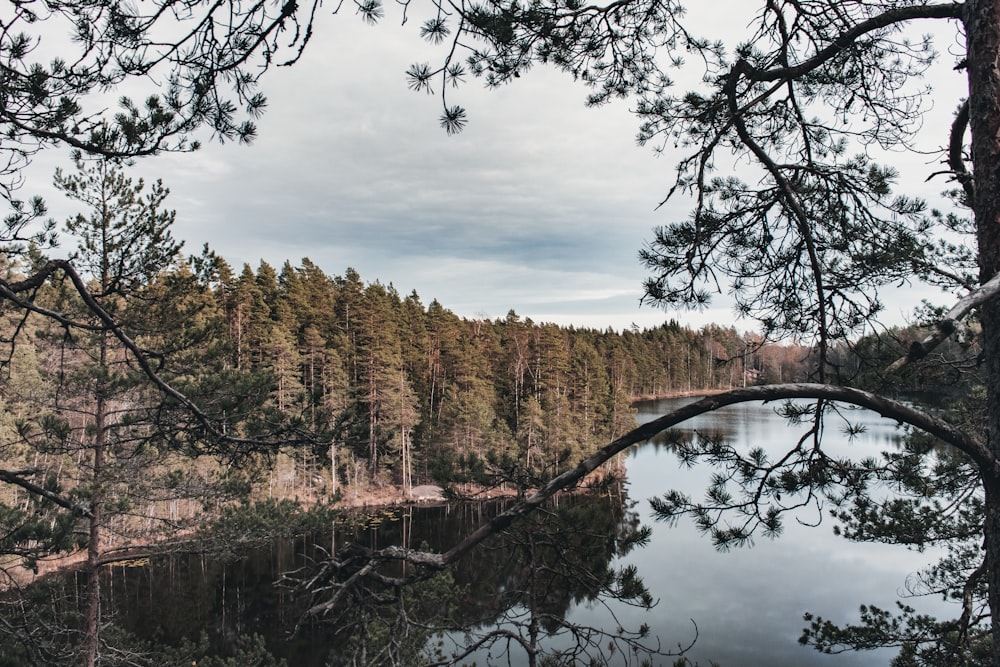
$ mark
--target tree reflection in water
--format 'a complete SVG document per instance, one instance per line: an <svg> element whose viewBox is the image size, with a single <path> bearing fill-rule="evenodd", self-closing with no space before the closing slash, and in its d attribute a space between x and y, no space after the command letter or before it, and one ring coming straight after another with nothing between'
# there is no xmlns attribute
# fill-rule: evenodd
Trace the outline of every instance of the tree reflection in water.
<svg viewBox="0 0 1000 667"><path fill-rule="evenodd" d="M650 530L641 525L621 482L610 480L596 488L566 496L517 522L444 571L423 571L411 563L388 561L365 573L371 551L394 545L435 550L445 548L506 508L510 501L458 503L338 515L334 531L274 543L234 560L194 554L162 556L144 567L108 568L105 607L114 627L106 635L127 652L131 665L228 665L235 655L249 667L278 664L281 659L292 665L440 665L468 663L529 665L582 664L641 664L642 659L661 654L659 643L646 626L622 629L614 614L623 604L648 609L655 603L632 566L620 567L615 562L648 539ZM83 585L73 574L49 583L48 603L57 596L70 627ZM604 609L603 613L576 613L581 606ZM343 592L330 604L332 590Z"/></svg>
<svg viewBox="0 0 1000 667"><path fill-rule="evenodd" d="M314 594L312 609L322 608L324 617L311 622L334 628L339 639L326 664L337 665L407 664L448 665L474 660L479 664L555 665L560 664L640 664L643 658L664 654L647 626L624 629L615 617L615 607L622 604L650 609L655 603L633 566L616 567L615 561L648 540L650 532L640 522L618 481L587 492L563 497L555 504L532 514L492 538L444 573L430 574L417 583L397 586L369 575L355 580L349 593L341 596L335 608L321 602L333 589L324 579L322 563L296 579ZM604 614L589 613L586 617L602 619L598 625L570 617L570 609L582 605L602 607ZM384 573L387 580L402 574L398 563ZM340 576L350 579L361 569L348 573L341 567ZM400 536L405 538L407 522L402 521ZM368 564L367 551L357 562Z"/></svg>

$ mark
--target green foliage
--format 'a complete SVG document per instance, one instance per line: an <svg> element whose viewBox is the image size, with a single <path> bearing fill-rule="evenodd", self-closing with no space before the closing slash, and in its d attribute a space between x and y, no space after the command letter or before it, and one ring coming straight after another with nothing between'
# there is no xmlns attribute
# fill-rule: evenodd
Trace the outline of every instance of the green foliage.
<svg viewBox="0 0 1000 667"><path fill-rule="evenodd" d="M145 184L141 179L136 183L126 176L121 166L109 160L98 160L90 165L78 158L76 165L77 173L66 175L60 168L55 171L55 186L68 197L83 204L89 212L89 216L80 214L67 220L66 231L78 240L78 251L71 259L82 274L98 281L100 286L93 296L103 300L115 294L124 296L150 283L176 260L182 245L173 239L170 229L175 217L175 212L160 209L169 192L159 180L144 194Z"/></svg>
<svg viewBox="0 0 1000 667"><path fill-rule="evenodd" d="M978 628L970 637L952 622L942 623L928 616L917 614L913 608L897 602L898 613L870 606L860 606L860 624L840 627L821 617L806 614L805 619L809 624L799 641L825 653L837 653L847 650L864 650L888 646L899 647L901 652L892 662L893 667L964 665L985 664L992 652L992 642L988 628Z"/></svg>
<svg viewBox="0 0 1000 667"><path fill-rule="evenodd" d="M24 505L14 506L0 503L0 525L5 529L0 541L0 554L17 556L20 560L18 565L37 572L37 559L55 554L70 552L80 546L79 537L76 533L78 518L73 511L54 511L48 507L48 501L29 496Z"/></svg>
<svg viewBox="0 0 1000 667"><path fill-rule="evenodd" d="M0 191L7 202L15 200L13 193L21 183L21 173L40 149L59 144L90 154L113 158L126 158L153 155L166 151L190 151L199 147L198 130L203 127L212 138L249 142L257 135L254 120L266 108L266 98L257 88L257 81L272 64L295 62L308 40L319 3L251 2L236 9L213 5L151 7L113 1L97 3L54 3L43 11L30 7L17 7L11 12L1 45L8 77L3 108ZM61 37L59 55L46 62L35 54L42 34L45 40ZM109 105L106 94L122 85L132 95L119 97L117 105ZM28 207L18 203L16 217L23 217Z"/></svg>
<svg viewBox="0 0 1000 667"><path fill-rule="evenodd" d="M648 331L622 333L563 328L523 321L514 313L493 322L458 318L434 300L426 308L414 292L404 298L391 286L364 283L354 269L332 278L306 258L298 268L286 262L279 273L263 262L255 274L247 265L239 276L228 270L229 281L213 287L225 313L235 375L253 373L267 381L265 412L246 410L248 427L268 430L281 423L298 437L311 439L310 451L290 450L295 459L326 479L330 440L338 460L337 483L357 483L362 469L365 483L409 485L436 481L489 483L491 475L502 480L516 460L525 474L543 479L635 426L630 401L637 396L751 383L768 368L782 378L799 372L794 350L772 347L728 329L710 326L697 333L673 323ZM364 468L347 469L347 460L365 463Z"/></svg>
<svg viewBox="0 0 1000 667"><path fill-rule="evenodd" d="M286 667L286 661L274 658L267 650L260 636L241 636L238 640L236 653L231 657L224 658L208 656L200 660L191 661L197 664L203 667Z"/></svg>
<svg viewBox="0 0 1000 667"><path fill-rule="evenodd" d="M87 602L81 634L76 661L94 665L100 649L100 568L107 555L155 543L195 524L200 513L236 493L247 494L246 477L199 456L210 447L212 408L210 399L200 414L192 413L190 399L209 399L202 390L215 362L224 347L224 322L208 292L179 261L180 246L170 235L174 214L161 208L168 191L158 182L149 190L125 176L122 165L114 160L77 161L78 174L56 173L56 187L90 210L67 221L66 228L80 243L70 262L45 261L41 270L61 267L62 281L51 275L32 295L32 305L40 313L19 317L18 336L34 343L29 349L37 363L34 374L24 374L19 360L8 369L14 382L4 383L5 409L18 416L13 423L13 438L3 444L4 482L29 500L5 493L0 508L5 523L4 553L21 556L30 568L39 557L86 546ZM22 627L7 627L16 638ZM183 397L177 390L191 391L191 397ZM235 409L227 418L240 417Z"/></svg>
<svg viewBox="0 0 1000 667"><path fill-rule="evenodd" d="M6 618L13 624L23 624L21 634L4 633L0 638L0 666L7 667L41 664L53 667L71 667L79 664L79 646L80 634L75 626L77 622L76 613L62 596L66 593L57 586L43 585L31 593L33 605L26 607L22 605L22 613L12 613L12 608L5 609ZM262 638L256 635L237 637L233 651L221 655L211 646L207 634L203 633L195 640L184 639L173 645L135 636L109 622L102 633L102 665L113 667L188 667L192 665L216 667L288 667L284 660L275 658L267 649ZM31 629L27 624L36 624L37 628Z"/></svg>

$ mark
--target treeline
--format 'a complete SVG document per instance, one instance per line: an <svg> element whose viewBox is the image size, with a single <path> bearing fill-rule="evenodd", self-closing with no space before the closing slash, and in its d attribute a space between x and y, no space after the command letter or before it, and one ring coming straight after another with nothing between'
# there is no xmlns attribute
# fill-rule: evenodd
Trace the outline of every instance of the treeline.
<svg viewBox="0 0 1000 667"><path fill-rule="evenodd" d="M222 259L209 253L145 279L122 301L118 316L148 349L161 353L172 380L243 436L255 437L264 432L285 434L293 445L283 452L293 465L268 484L331 493L349 483L354 489L391 484L407 489L421 483L486 479L494 473L525 476L528 484L563 467L634 427L632 402L637 398L804 378L808 349L762 344L758 338L713 325L695 331L672 321L654 329L617 332L537 323L511 312L495 320L461 318L435 300L425 306L415 291L402 297L392 285L364 281L354 269L333 277L305 258L297 268L286 262L279 272L264 261L255 270L246 264L238 274ZM104 337L98 346L71 345L58 322L35 316L27 319L3 384L7 428L17 430L17 415L59 414L69 422L95 419L78 405L93 400L94 387L68 381L90 359L115 342ZM118 403L136 405L145 402L125 380L117 380ZM72 298L55 288L38 301L66 311ZM118 365L137 371L127 353L116 355ZM8 279L17 279L18 265L6 268Z"/></svg>
<svg viewBox="0 0 1000 667"><path fill-rule="evenodd" d="M329 276L307 258L297 268L286 262L279 272L263 261L255 271L247 264L237 276L225 262L216 261L210 286L225 314L233 367L240 370L264 370L272 377L271 398L280 411L314 432L331 433L329 459L340 473L329 481L396 483L406 487L419 482L476 477L499 465L533 475L557 470L634 427L633 399L803 377L807 354L804 348L764 345L757 338L715 325L695 331L672 322L651 330L602 331L535 323L512 312L496 320L460 318L434 299L426 307L415 292L402 297L391 284L367 283L351 268L341 276Z"/></svg>

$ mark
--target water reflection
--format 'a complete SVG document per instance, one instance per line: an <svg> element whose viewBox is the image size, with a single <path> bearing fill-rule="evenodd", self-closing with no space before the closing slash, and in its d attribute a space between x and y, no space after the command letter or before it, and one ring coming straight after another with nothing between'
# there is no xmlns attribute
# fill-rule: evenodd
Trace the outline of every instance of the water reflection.
<svg viewBox="0 0 1000 667"><path fill-rule="evenodd" d="M631 555L650 588L663 602L652 612L654 626L666 641L690 631L687 619L696 619L700 637L691 655L703 663L717 659L722 665L831 666L871 667L888 665L895 652L888 650L827 656L797 645L804 611L819 612L837 622L857 621L858 604L869 603L892 609L903 590L908 576L938 558L932 550L920 554L898 546L852 543L833 535L830 518L819 516L824 522L815 528L787 520L784 534L776 540L756 539L754 547L719 553L688 519L671 528L655 524L651 544ZM775 406L757 403L734 406L686 422L674 435L660 438L661 446L636 448L628 459L629 494L644 500L674 488L700 497L711 478L709 467L679 468L677 458L665 444L672 438L691 439L702 433L724 432L735 447L763 446L772 451L793 446L807 426L791 426L775 413ZM902 435L894 423L866 410L849 410L843 415L865 430L849 439L840 420L828 421L824 433L825 446L836 455L877 455L879 451L897 449ZM646 422L690 400L680 400L641 404L639 418ZM955 614L955 608L936 599L906 600L927 613ZM643 503L639 508L641 514L651 511ZM817 517L811 512L804 519L811 521Z"/></svg>
<svg viewBox="0 0 1000 667"><path fill-rule="evenodd" d="M640 657L654 657L657 643L642 620L627 628L608 621L615 608L622 607L648 614L654 601L632 565L620 565L636 547L647 543L651 531L642 525L617 483L600 495L588 494L561 498L554 507L536 512L498 536L462 565L482 573L484 566L506 572L498 588L492 577L478 579L489 587L473 591L476 598L497 600L496 613L456 627L447 635L449 658L476 659L479 664L525 664L532 667L543 654L553 664L638 664ZM570 615L574 609L600 610L604 614Z"/></svg>
<svg viewBox="0 0 1000 667"><path fill-rule="evenodd" d="M934 559L934 554L916 554L903 548L851 543L833 536L828 523L812 529L791 520L779 541L758 540L754 548L720 553L685 520L673 528L653 523L647 547L636 548L647 536L642 525L651 516L645 500L674 487L693 494L704 492L711 470L681 468L669 445L700 437L722 435L738 447L789 445L803 433L804 426L790 428L771 406L744 404L699 417L629 454L627 487L610 487L598 494L562 497L557 504L488 543L450 571L411 588L373 587L344 601L320 618L295 627L318 598L299 595L273 583L288 571L307 576L322 557L351 542L376 550L392 544L441 551L505 508L505 501L466 503L342 515L330 531L279 542L235 562L197 556L167 556L145 567L109 568L106 610L113 622L150 641L171 645L206 634L209 654L232 655L241 636L262 635L268 650L293 665L376 664L380 658L415 665L416 655L430 645L447 657L475 645L481 649L466 660L528 666L538 650L566 651L585 644L573 630L637 630L646 624L667 649L691 641L698 627L698 641L690 656L704 664L713 659L724 665L844 665L862 667L888 664L892 652L824 656L797 645L804 611L813 611L839 622L855 620L860 602L892 607L908 575ZM835 419L827 423L825 438L834 452L871 454L896 446L901 436L895 425L865 411L844 412L845 419L865 428L852 439ZM678 406L678 401L640 405L640 419L648 420ZM643 605L642 589L630 578L633 567L659 604L649 609ZM629 600L617 600L606 593L624 582ZM672 665L672 659L656 657L653 664ZM931 602L920 609L932 612L942 604Z"/></svg>
<svg viewBox="0 0 1000 667"><path fill-rule="evenodd" d="M273 584L287 572L300 581L314 576L324 556L349 543L375 550L394 544L440 551L504 509L509 501L458 503L344 514L330 532L279 542L232 563L199 556L166 556L145 567L111 569L108 574L108 608L114 621L128 632L171 645L206 632L213 653L232 656L240 637L250 634L262 635L269 650L292 665L335 665L416 664L426 660L425 647L435 647L441 658L457 655L485 664L491 660L530 665L542 653L561 654L568 664L608 651L637 656L645 633L618 632L615 625L609 634L579 618L567 621L571 609L597 607L610 600L625 606L649 607L652 600L630 566L622 564L634 548L649 538L620 482L593 492L561 497L556 504L531 516L487 542L449 571L412 586L398 587L366 582L320 616L301 623L306 610L322 602L323 591L314 585L313 595L293 595L289 588ZM404 574L398 568L385 574Z"/></svg>
<svg viewBox="0 0 1000 667"><path fill-rule="evenodd" d="M791 444L807 430L810 424L791 425L781 416L782 405L749 402L729 406L714 412L699 415L670 430L659 434L648 442L655 447L669 447L677 441L688 442L699 434L723 438L737 445L748 447L756 446L781 447ZM862 447L884 448L898 446L906 434L896 423L867 410L837 404L834 410L825 413L824 426L824 448L833 456L855 454ZM696 400L692 398L658 400L638 403L638 418L641 424ZM646 450L644 446L632 450L633 457ZM807 403L799 401L792 404L804 407Z"/></svg>

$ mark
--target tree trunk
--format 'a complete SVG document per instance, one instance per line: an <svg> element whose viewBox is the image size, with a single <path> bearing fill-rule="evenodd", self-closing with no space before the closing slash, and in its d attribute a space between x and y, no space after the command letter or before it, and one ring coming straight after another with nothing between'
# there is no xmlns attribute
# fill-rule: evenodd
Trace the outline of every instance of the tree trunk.
<svg viewBox="0 0 1000 667"><path fill-rule="evenodd" d="M378 386L375 375L376 369L374 358L370 357L369 361L368 396L369 440L369 464L373 483L376 477L377 473L378 444L377 446L378 422Z"/></svg>
<svg viewBox="0 0 1000 667"><path fill-rule="evenodd" d="M338 490L337 470L336 451L336 440L331 440L329 452L331 474L330 472L330 495L335 495Z"/></svg>
<svg viewBox="0 0 1000 667"><path fill-rule="evenodd" d="M967 37L971 143L974 175L973 211L977 229L979 252L980 282L984 283L1000 269L1000 69L1000 0L968 0L965 21ZM997 652L1000 648L1000 482L995 467L982 471L986 503L984 526L990 607L993 621L994 665L1000 665ZM981 317L988 402L986 442L995 458L1000 458L1000 304L996 298L983 304L980 310Z"/></svg>
<svg viewBox="0 0 1000 667"><path fill-rule="evenodd" d="M93 452L92 488L90 500L90 511L87 559L87 571L88 579L85 616L86 626L84 641L85 663L86 667L95 667L98 663L101 610L100 562L102 546L101 539L103 512L103 475L107 429L106 418L106 409L105 384L103 378L97 382L95 409L95 428ZM100 369L106 368L107 343L102 334L100 349Z"/></svg>

